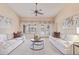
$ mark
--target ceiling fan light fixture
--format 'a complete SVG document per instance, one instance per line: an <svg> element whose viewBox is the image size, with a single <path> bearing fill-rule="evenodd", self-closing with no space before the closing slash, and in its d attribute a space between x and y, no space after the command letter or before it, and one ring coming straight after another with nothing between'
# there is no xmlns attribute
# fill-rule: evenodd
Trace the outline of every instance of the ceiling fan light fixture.
<svg viewBox="0 0 79 59"><path fill-rule="evenodd" d="M43 13L39 11L42 11L42 9L37 10L39 9L37 7L38 3L35 3L36 7L35 5L35 9L34 12L35 16L38 16L38 14L43 15Z"/></svg>

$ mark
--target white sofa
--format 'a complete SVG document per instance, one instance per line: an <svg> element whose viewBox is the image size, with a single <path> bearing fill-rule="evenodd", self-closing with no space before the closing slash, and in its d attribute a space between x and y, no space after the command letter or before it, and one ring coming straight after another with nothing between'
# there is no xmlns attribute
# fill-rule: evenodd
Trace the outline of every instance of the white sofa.
<svg viewBox="0 0 79 59"><path fill-rule="evenodd" d="M23 39L24 39L23 36L22 37L18 37L18 38L12 38L10 37L9 39L8 37L7 34L0 34L0 55L7 55L7 54L10 54L14 49L17 48L20 44L23 43ZM10 39L11 38L11 39Z"/></svg>
<svg viewBox="0 0 79 59"><path fill-rule="evenodd" d="M49 36L49 40L52 44L54 46L63 54L70 55L74 54L73 53L73 43L75 42L79 42L78 37L79 39L79 36L75 35L68 35L68 37L66 37L63 39L59 38L55 38L51 36Z"/></svg>

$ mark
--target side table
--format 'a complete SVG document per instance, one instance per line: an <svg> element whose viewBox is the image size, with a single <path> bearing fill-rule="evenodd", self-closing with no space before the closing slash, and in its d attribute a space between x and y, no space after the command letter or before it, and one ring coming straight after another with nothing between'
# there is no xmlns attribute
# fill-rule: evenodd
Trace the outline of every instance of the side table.
<svg viewBox="0 0 79 59"><path fill-rule="evenodd" d="M74 48L78 47L79 49L79 42L75 42L73 45L73 55L77 54L76 53L75 51L77 50Z"/></svg>

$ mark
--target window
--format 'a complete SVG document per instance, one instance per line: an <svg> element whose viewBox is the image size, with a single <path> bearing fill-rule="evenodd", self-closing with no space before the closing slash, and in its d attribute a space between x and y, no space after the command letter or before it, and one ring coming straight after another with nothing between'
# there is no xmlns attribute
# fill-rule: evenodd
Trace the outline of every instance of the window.
<svg viewBox="0 0 79 59"><path fill-rule="evenodd" d="M77 34L79 34L79 27L77 27L76 30Z"/></svg>

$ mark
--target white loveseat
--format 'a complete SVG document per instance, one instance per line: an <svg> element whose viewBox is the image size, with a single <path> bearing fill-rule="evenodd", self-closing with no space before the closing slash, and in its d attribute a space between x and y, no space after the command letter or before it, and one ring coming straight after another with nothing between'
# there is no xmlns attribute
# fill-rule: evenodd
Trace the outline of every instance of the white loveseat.
<svg viewBox="0 0 79 59"><path fill-rule="evenodd" d="M22 43L23 43L23 37L13 38L12 39L9 35L8 37L7 34L0 34L0 55L6 55L10 53L17 47Z"/></svg>
<svg viewBox="0 0 79 59"><path fill-rule="evenodd" d="M64 38L60 39L62 38L57 38L50 36L49 35L49 40L52 44L54 46L63 54L70 55L74 54L73 53L73 43L78 42L79 42L79 35L68 35L63 39Z"/></svg>

